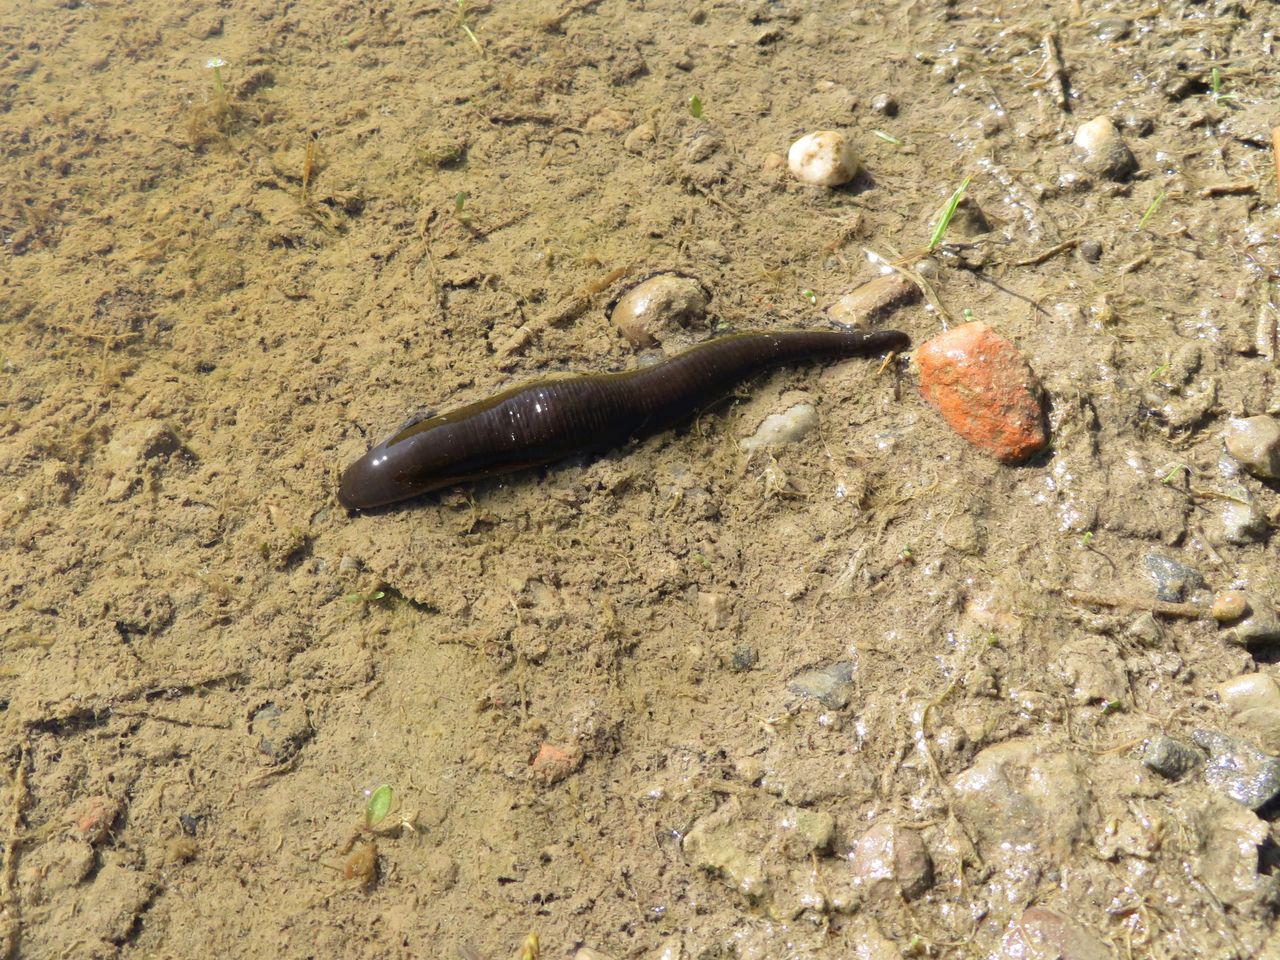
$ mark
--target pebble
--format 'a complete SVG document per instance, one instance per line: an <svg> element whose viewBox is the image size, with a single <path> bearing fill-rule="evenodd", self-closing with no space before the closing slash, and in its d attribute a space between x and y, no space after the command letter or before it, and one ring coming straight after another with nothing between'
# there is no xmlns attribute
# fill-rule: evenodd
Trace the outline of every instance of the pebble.
<svg viewBox="0 0 1280 960"><path fill-rule="evenodd" d="M1078 922L1063 914L1042 906L1033 906L1024 910L1021 917L1011 922L998 949L992 956L992 960L1083 960L1110 960L1112 953L1102 941Z"/></svg>
<svg viewBox="0 0 1280 960"><path fill-rule="evenodd" d="M824 130L805 135L792 144L788 152L788 168L794 177L804 183L817 186L833 187L847 183L853 179L861 168L861 159L844 134L833 130Z"/></svg>
<svg viewBox="0 0 1280 960"><path fill-rule="evenodd" d="M1280 640L1280 619L1271 603L1264 597L1251 591L1232 591L1243 597L1246 609L1240 618L1225 624L1221 636L1227 642L1245 646L1274 642Z"/></svg>
<svg viewBox="0 0 1280 960"><path fill-rule="evenodd" d="M1073 143L1085 169L1091 174L1115 181L1123 180L1136 169L1136 160L1113 121L1109 117L1101 116L1083 124L1078 128Z"/></svg>
<svg viewBox="0 0 1280 960"><path fill-rule="evenodd" d="M853 688L852 679L856 671L856 664L850 661L839 661L821 668L805 670L794 676L788 684L788 690L796 695L816 700L828 708L839 709L847 706L852 696Z"/></svg>
<svg viewBox="0 0 1280 960"><path fill-rule="evenodd" d="M735 648L730 658L729 669L734 672L745 672L754 668L758 662L759 656L756 648L748 644L741 644Z"/></svg>
<svg viewBox="0 0 1280 960"><path fill-rule="evenodd" d="M887 117L896 117L899 111L899 104L896 98L889 94L882 93L877 95L871 100L870 107L872 111Z"/></svg>
<svg viewBox="0 0 1280 960"><path fill-rule="evenodd" d="M1200 754L1188 745L1167 735L1158 735L1147 740L1143 748L1141 761L1144 766L1169 780L1179 780L1193 769L1201 759Z"/></svg>
<svg viewBox="0 0 1280 960"><path fill-rule="evenodd" d="M100 842L106 838L113 824L124 809L119 802L106 795L92 795L75 802L64 812L63 821L69 825L74 836L87 842L92 845Z"/></svg>
<svg viewBox="0 0 1280 960"><path fill-rule="evenodd" d="M1156 599L1166 602L1181 602L1189 589L1197 589L1205 587L1203 576L1195 569L1172 558L1156 553L1149 553L1143 557L1142 563L1145 570L1156 585Z"/></svg>
<svg viewBox="0 0 1280 960"><path fill-rule="evenodd" d="M933 865L927 849L918 831L900 827L890 822L882 822L872 827L857 841L849 856L853 874L858 882L867 886L869 892L895 897L900 893L908 899L914 899L924 893L933 883Z"/></svg>
<svg viewBox="0 0 1280 960"><path fill-rule="evenodd" d="M1192 732L1192 739L1210 754L1205 770L1205 779L1210 786L1232 799L1255 811L1267 806L1280 797L1280 759L1270 757L1252 745L1217 731L1201 729Z"/></svg>
<svg viewBox="0 0 1280 960"><path fill-rule="evenodd" d="M938 409L946 423L965 440L1005 463L1014 464L1026 461L1049 443L1040 385L1032 370L1013 344L980 321L960 325L922 344L914 358L919 370L920 390L925 400Z"/></svg>
<svg viewBox="0 0 1280 960"><path fill-rule="evenodd" d="M1128 18L1116 16L1102 18L1094 22L1093 26L1095 35L1099 40L1105 43L1115 42L1124 39L1129 35L1132 25Z"/></svg>
<svg viewBox="0 0 1280 960"><path fill-rule="evenodd" d="M1222 704L1235 718L1241 729L1250 736L1265 753L1275 756L1280 754L1280 686L1270 676L1260 673L1253 673L1233 678L1219 685L1218 692Z"/></svg>
<svg viewBox="0 0 1280 960"><path fill-rule="evenodd" d="M1215 596L1210 609L1211 616L1220 623L1227 623L1237 620L1248 612L1249 606L1246 596L1242 591L1234 590L1221 591Z"/></svg>
<svg viewBox="0 0 1280 960"><path fill-rule="evenodd" d="M1222 482L1214 490L1222 496L1213 498L1212 503L1213 512L1206 521L1204 528L1206 536L1216 545L1230 544L1245 545L1258 541L1265 536L1268 528L1266 517L1248 489L1238 483Z"/></svg>
<svg viewBox="0 0 1280 960"><path fill-rule="evenodd" d="M1080 255L1087 263L1097 263L1101 258L1103 251L1102 245L1099 241L1092 239L1088 239L1081 242L1079 248Z"/></svg>
<svg viewBox="0 0 1280 960"><path fill-rule="evenodd" d="M1236 713L1258 708L1280 708L1280 686L1268 675L1261 673L1250 673L1235 677L1221 683L1217 689L1220 700L1229 711Z"/></svg>
<svg viewBox="0 0 1280 960"><path fill-rule="evenodd" d="M530 765L531 773L534 778L545 785L552 785L565 779L577 770L583 762L583 754L574 746L565 747L543 742Z"/></svg>
<svg viewBox="0 0 1280 960"><path fill-rule="evenodd" d="M1270 416L1263 415L1242 419L1230 420L1224 433L1225 445L1228 452L1250 474L1263 479L1280 479L1280 420Z"/></svg>
<svg viewBox="0 0 1280 960"><path fill-rule="evenodd" d="M749 455L758 449L777 447L796 442L802 439L818 426L818 415L813 405L809 403L797 403L781 413L768 415L753 434L741 440L741 446Z"/></svg>
<svg viewBox="0 0 1280 960"><path fill-rule="evenodd" d="M902 307L919 302L923 294L915 283L896 272L874 278L841 297L826 308L828 318L837 323L852 327L867 327L875 325Z"/></svg>
<svg viewBox="0 0 1280 960"><path fill-rule="evenodd" d="M621 334L636 348L646 348L662 342L674 331L702 324L710 301L710 294L697 280L677 274L665 273L647 278L626 292L612 307L610 318Z"/></svg>

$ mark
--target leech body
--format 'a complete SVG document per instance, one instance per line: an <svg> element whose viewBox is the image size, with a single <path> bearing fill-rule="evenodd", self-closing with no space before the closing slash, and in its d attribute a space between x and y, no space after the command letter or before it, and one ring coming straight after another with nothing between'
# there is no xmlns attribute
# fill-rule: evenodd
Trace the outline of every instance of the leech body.
<svg viewBox="0 0 1280 960"><path fill-rule="evenodd" d="M729 392L740 381L775 366L799 361L873 355L909 347L909 337L901 332L784 331L780 332L744 332L713 339L653 365L623 372L535 380L482 400L412 424L378 445L348 467L341 477L338 499L352 510L378 507L461 482L556 461L578 453L603 451L674 426Z"/></svg>

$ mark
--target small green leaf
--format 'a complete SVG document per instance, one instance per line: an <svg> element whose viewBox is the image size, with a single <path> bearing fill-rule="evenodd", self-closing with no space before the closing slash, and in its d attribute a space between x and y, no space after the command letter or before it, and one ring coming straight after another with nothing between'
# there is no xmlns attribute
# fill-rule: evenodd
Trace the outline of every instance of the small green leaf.
<svg viewBox="0 0 1280 960"><path fill-rule="evenodd" d="M688 108L691 115L694 119L702 119L702 102L699 96L695 94L688 99Z"/></svg>
<svg viewBox="0 0 1280 960"><path fill-rule="evenodd" d="M945 205L929 241L928 250L933 251L939 246L971 181L971 177L966 177L953 193Z"/></svg>
<svg viewBox="0 0 1280 960"><path fill-rule="evenodd" d="M375 827L385 819L390 810L393 794L392 788L388 784L383 784L374 790L370 795L366 807L366 823L369 828Z"/></svg>

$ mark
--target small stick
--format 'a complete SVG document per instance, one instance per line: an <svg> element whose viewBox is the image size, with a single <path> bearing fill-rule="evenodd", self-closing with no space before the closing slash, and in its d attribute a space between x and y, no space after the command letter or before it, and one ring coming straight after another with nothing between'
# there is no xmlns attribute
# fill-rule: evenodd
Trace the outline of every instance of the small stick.
<svg viewBox="0 0 1280 960"><path fill-rule="evenodd" d="M1068 85L1063 65L1058 50L1057 34L1052 32L1045 35L1042 41L1045 51L1048 70L1045 79L1045 83L1050 89L1059 108L1065 112L1070 112L1068 92Z"/></svg>
<svg viewBox="0 0 1280 960"><path fill-rule="evenodd" d="M1280 180L1280 127L1274 127L1272 130L1272 141L1273 157L1276 167L1278 183Z"/></svg>
<svg viewBox="0 0 1280 960"><path fill-rule="evenodd" d="M1257 193L1257 185L1250 182L1236 182L1211 185L1202 188L1198 194L1201 198L1210 198L1218 196L1244 195Z"/></svg>
<svg viewBox="0 0 1280 960"><path fill-rule="evenodd" d="M1022 267L1036 265L1043 263L1060 253L1077 247L1080 242L1080 238L1072 238L1058 244L1035 256L1021 260L1011 262L1009 266Z"/></svg>
<svg viewBox="0 0 1280 960"><path fill-rule="evenodd" d="M1196 619L1206 616L1209 612L1208 606L1202 604L1169 602L1154 600L1149 601L1139 598L1106 595L1077 591L1064 591L1063 595L1070 601L1077 604L1148 611L1154 613Z"/></svg>

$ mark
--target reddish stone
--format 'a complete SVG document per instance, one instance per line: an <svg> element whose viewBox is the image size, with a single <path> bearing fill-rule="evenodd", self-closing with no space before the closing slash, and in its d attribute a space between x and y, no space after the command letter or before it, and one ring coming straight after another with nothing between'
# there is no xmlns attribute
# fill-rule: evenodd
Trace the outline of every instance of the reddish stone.
<svg viewBox="0 0 1280 960"><path fill-rule="evenodd" d="M930 339L919 348L916 355L922 396L939 411L948 425L964 439L1005 463L1021 463L1043 449L1048 442L1041 388L1036 376L1015 346L981 322L970 322Z"/></svg>
<svg viewBox="0 0 1280 960"><path fill-rule="evenodd" d="M564 779L577 770L583 759L581 752L572 747L564 748L543 742L531 763L533 777L548 786Z"/></svg>

